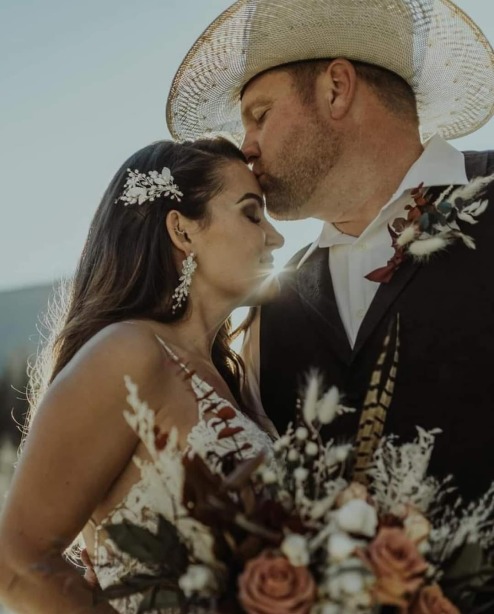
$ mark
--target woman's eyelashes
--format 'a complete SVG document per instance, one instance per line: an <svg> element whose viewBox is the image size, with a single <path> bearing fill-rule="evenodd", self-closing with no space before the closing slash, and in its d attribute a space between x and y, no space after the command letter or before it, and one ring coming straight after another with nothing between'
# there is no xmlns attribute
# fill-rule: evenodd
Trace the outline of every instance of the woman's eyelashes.
<svg viewBox="0 0 494 614"><path fill-rule="evenodd" d="M260 224L262 220L260 213L260 208L258 204L253 203L243 207L243 213L251 222L256 224Z"/></svg>

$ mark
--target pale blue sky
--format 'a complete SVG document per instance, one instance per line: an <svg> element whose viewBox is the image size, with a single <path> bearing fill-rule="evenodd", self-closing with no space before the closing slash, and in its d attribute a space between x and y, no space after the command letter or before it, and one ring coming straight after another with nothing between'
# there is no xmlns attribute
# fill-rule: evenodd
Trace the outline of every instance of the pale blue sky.
<svg viewBox="0 0 494 614"><path fill-rule="evenodd" d="M90 0L0 0L0 173L2 221L0 225L0 290L51 281L63 274L72 273L82 247L91 217L109 180L122 161L135 150L156 139L168 137L165 120L166 95L179 62L206 25L229 4L230 0ZM287 240L278 257L280 262L317 234L318 222L283 224L279 226ZM490 0L461 0L457 3L470 14L490 39L494 42L494 2ZM460 148L479 149L494 148L494 120L470 137L453 142Z"/></svg>

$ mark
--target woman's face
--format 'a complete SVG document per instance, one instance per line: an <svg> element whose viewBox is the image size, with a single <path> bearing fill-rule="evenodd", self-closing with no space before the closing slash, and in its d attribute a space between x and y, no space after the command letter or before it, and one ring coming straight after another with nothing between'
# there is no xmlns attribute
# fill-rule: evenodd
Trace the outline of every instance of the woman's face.
<svg viewBox="0 0 494 614"><path fill-rule="evenodd" d="M193 278L212 286L227 299L239 303L252 293L269 275L272 270L272 251L283 245L283 238L265 218L262 192L255 176L242 161L230 161L223 164L220 171L222 175L223 191L208 202L209 222L207 226L200 229L193 235L193 248L196 254L198 266Z"/></svg>

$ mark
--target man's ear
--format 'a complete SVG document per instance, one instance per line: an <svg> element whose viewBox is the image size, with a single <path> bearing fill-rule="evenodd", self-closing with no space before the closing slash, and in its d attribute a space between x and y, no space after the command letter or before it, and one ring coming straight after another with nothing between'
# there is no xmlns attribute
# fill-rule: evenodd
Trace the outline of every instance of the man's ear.
<svg viewBox="0 0 494 614"><path fill-rule="evenodd" d="M170 210L167 215L165 222L166 228L173 245L179 250L187 254L191 251L191 241L187 232L190 221L179 212L175 210Z"/></svg>
<svg viewBox="0 0 494 614"><path fill-rule="evenodd" d="M357 75L353 64L345 58L339 58L330 62L323 75L322 80L322 84L324 88L326 101L328 106L330 115L333 119L338 120L344 118L348 112L354 99L357 81Z"/></svg>

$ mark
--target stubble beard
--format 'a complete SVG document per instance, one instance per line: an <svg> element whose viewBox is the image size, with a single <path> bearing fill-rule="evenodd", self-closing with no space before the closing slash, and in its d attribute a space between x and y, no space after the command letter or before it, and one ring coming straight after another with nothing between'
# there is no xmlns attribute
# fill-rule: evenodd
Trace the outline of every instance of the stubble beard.
<svg viewBox="0 0 494 614"><path fill-rule="evenodd" d="M341 141L333 134L329 133L327 125L316 116L310 122L293 130L281 145L274 167L273 173L264 172L261 178L261 185L265 193L267 210L273 218L279 220L295 220L310 217L316 205L312 201L318 188L330 169L334 167L341 155Z"/></svg>

